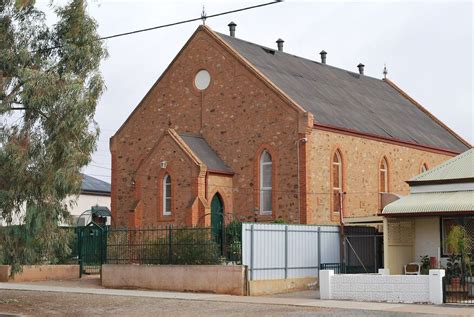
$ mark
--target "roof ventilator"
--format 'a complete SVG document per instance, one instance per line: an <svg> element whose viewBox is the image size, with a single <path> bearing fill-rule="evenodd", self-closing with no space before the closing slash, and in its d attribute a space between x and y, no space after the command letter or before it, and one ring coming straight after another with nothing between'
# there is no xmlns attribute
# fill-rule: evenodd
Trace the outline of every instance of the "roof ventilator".
<svg viewBox="0 0 474 317"><path fill-rule="evenodd" d="M231 37L235 37L235 33L237 24L233 22L231 22L228 24L229 30L229 32Z"/></svg>
<svg viewBox="0 0 474 317"><path fill-rule="evenodd" d="M357 66L359 70L359 74L362 75L364 75L364 69L365 65L361 63L360 62Z"/></svg>
<svg viewBox="0 0 474 317"><path fill-rule="evenodd" d="M321 62L322 64L326 64L326 60L327 52L323 50L320 52L321 58Z"/></svg>
<svg viewBox="0 0 474 317"><path fill-rule="evenodd" d="M283 46L284 40L280 38L275 42L277 43L278 51L283 52Z"/></svg>

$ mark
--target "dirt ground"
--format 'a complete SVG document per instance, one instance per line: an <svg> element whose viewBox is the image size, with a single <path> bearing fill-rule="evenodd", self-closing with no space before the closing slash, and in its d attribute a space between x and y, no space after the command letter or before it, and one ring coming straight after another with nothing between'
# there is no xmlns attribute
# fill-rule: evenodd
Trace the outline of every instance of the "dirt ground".
<svg viewBox="0 0 474 317"><path fill-rule="evenodd" d="M355 310L316 308L310 308L291 306L259 304L252 304L221 302L147 298L141 297L109 296L82 294L60 293L29 291L0 290L0 316L10 315L31 316L153 316L191 316L196 317L205 316L304 316L415 316L409 314L388 312ZM429 316L420 314L416 316Z"/></svg>

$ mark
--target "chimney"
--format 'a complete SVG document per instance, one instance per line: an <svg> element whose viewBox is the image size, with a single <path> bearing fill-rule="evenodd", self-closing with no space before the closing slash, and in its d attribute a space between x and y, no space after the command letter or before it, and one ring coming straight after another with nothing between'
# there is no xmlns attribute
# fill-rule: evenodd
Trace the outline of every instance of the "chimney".
<svg viewBox="0 0 474 317"><path fill-rule="evenodd" d="M283 47L284 39L283 41L280 37L276 42L278 47L278 51L284 52L283 51Z"/></svg>
<svg viewBox="0 0 474 317"><path fill-rule="evenodd" d="M359 70L359 74L364 75L364 69L365 65L361 63L360 62L357 66Z"/></svg>
<svg viewBox="0 0 474 317"><path fill-rule="evenodd" d="M229 28L230 36L233 37L235 37L235 32L237 24L233 22L231 22L228 24Z"/></svg>
<svg viewBox="0 0 474 317"><path fill-rule="evenodd" d="M326 64L326 60L327 52L323 50L320 52L321 58L321 62L322 64Z"/></svg>

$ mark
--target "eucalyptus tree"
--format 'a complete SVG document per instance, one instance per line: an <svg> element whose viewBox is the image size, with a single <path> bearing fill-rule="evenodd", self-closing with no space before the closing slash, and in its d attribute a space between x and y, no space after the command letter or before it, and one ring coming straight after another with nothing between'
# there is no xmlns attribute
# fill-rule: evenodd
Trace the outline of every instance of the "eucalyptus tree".
<svg viewBox="0 0 474 317"><path fill-rule="evenodd" d="M39 263L46 260L54 261L57 256L67 251L66 231L59 228L58 223L68 220L68 208L73 202L70 198L79 193L81 181L80 169L91 161L91 153L95 150L99 131L94 115L98 101L105 87L99 68L101 60L107 56L107 52L97 33L97 22L87 13L85 0L73 0L61 6L50 4L56 22L52 26L47 23L45 13L38 9L33 0L0 0L0 212L4 222L12 224L12 220L21 215L22 226L3 226L0 244L0 261L13 264L16 270L23 264Z"/></svg>

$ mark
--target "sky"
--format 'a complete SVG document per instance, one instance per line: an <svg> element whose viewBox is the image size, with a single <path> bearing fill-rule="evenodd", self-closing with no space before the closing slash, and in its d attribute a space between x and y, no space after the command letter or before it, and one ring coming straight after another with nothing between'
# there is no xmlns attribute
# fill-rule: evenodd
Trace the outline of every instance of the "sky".
<svg viewBox="0 0 474 317"><path fill-rule="evenodd" d="M380 78L385 64L388 69L388 77L412 97L471 144L474 144L473 79L473 29L474 1L384 1L380 0L352 1L315 1L287 0L281 3L206 20L206 24L216 31L228 34L228 22L233 21L237 24L236 37L270 47L277 47L275 42L279 37L285 40L285 52L319 61L319 52L324 49L327 53L327 64L357 72L356 64L365 63L365 75ZM105 41L110 56L102 62L101 69L107 88L98 105L95 118L101 130L97 151L92 156L93 162L83 171L92 176L110 182L110 162L109 139L122 124L201 23L194 22ZM91 0L87 10L98 22L100 35L104 36L200 17L204 4L207 15L263 3L270 0L236 1L227 0L169 1L117 1ZM48 1L37 1L39 7L48 10Z"/></svg>

